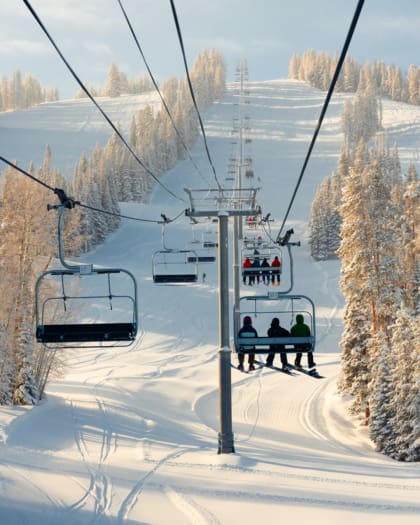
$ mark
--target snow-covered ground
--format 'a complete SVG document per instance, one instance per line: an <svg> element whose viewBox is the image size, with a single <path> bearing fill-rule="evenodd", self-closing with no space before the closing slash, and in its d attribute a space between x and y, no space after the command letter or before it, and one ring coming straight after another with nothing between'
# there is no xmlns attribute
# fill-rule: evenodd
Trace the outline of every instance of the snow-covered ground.
<svg viewBox="0 0 420 525"><path fill-rule="evenodd" d="M367 436L366 427L346 414L346 402L336 394L336 381L339 374L343 300L338 285L340 267L337 261L316 263L310 258L307 243L307 221L317 184L335 168L341 145L339 117L346 94L334 96L287 226L295 228L294 240L302 240L302 246L295 249L295 292L310 296L317 304L317 364L323 380L300 374L289 376L263 367L248 375L232 369L232 407L236 453L217 455L219 421L218 332L218 288L216 263L204 264L199 273L206 272L206 282L185 286L153 285L151 263L153 253L162 247L159 225L124 220L120 229L82 260L110 267L123 267L135 273L139 286L140 331L136 343L130 348L68 350L60 354L65 360L65 373L48 384L46 399L37 407L0 407L0 523L7 525L86 524L211 525L299 523L393 525L418 523L420 511L420 465L396 462L375 452ZM270 212L276 222L270 225L276 235L302 165L325 95L295 81L277 80L250 84L252 144L258 199L264 214ZM234 107L231 91L204 116L210 151L219 176L223 180L231 148L230 137ZM384 120L403 151L402 165L419 157L420 108L386 102ZM146 205L124 204L123 213L158 220L161 213L173 217L189 204L172 198L158 185ZM188 160L183 162L163 178L164 183L184 199L183 187L204 187ZM185 217L166 227L167 246L185 247L192 238L191 227ZM73 114L78 126L64 126L80 146L85 141L84 127L94 118L84 102ZM200 139L191 152L206 179L213 180ZM5 157L15 157L24 165L24 146L15 145L17 155L9 155L8 133L2 140ZM66 163L66 145L53 147L53 164ZM38 130L27 111L25 134L36 136Z"/></svg>

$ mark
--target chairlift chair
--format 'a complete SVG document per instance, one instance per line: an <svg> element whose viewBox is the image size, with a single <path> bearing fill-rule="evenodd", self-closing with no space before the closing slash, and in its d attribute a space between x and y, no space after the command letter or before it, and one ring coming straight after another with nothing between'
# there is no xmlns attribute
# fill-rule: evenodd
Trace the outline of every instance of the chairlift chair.
<svg viewBox="0 0 420 525"><path fill-rule="evenodd" d="M315 306L312 300L307 296L298 294L292 295L279 292L270 292L265 295L244 296L240 298L239 307L234 307L233 318L233 326L234 332L233 336L236 353L251 353L260 354L274 352L296 352L315 351L316 341L316 329ZM311 335L306 337L271 337L265 336L273 318L277 317L280 321L280 325L290 331L291 326L295 323L297 314L303 315L305 324L309 326ZM254 327L257 331L259 337L253 338L239 337L238 333L245 316L250 316ZM282 349L273 350L272 345L284 345ZM298 351L295 345L299 345Z"/></svg>
<svg viewBox="0 0 420 525"><path fill-rule="evenodd" d="M209 231L204 231L202 236L203 244L203 248L217 248L218 246L218 235L217 231L207 230Z"/></svg>
<svg viewBox="0 0 420 525"><path fill-rule="evenodd" d="M198 279L198 256L196 251L187 249L180 250L176 249L163 249L155 252L152 259L153 277L153 282L166 284L175 283L195 283Z"/></svg>
<svg viewBox="0 0 420 525"><path fill-rule="evenodd" d="M163 248L154 253L152 259L152 274L154 283L170 284L193 283L197 282L198 278L198 263L196 250L190 249L179 249L167 247L165 239L165 229L168 222L165 216L162 225L162 242Z"/></svg>
<svg viewBox="0 0 420 525"><path fill-rule="evenodd" d="M199 263L207 263L214 262L216 261L216 257L213 251L213 250L206 248L198 248L194 250L195 254L192 254L188 255L187 260L190 263L198 262Z"/></svg>
<svg viewBox="0 0 420 525"><path fill-rule="evenodd" d="M258 267L242 268L242 276L244 284L247 277L250 282L254 282L256 276L259 283L258 276L261 277L262 283L268 285L271 283L280 284L280 277L282 270L282 252L279 246L262 240L259 241L254 239L252 242L248 240L242 244L241 254L242 266L246 259L248 259L253 262L257 259L261 263L266 258L270 266L269 267ZM272 268L271 264L276 256L281 264L278 266Z"/></svg>
<svg viewBox="0 0 420 525"><path fill-rule="evenodd" d="M64 268L48 270L39 276L36 283L35 292L36 339L47 347L55 349L74 347L92 347L129 346L136 339L138 310L137 285L135 278L129 271L119 268L96 268L89 264L71 265L64 261L61 236L63 209L75 207L61 190L57 190L62 204L48 207L59 210L58 230L59 258ZM83 293L78 293L81 288Z"/></svg>

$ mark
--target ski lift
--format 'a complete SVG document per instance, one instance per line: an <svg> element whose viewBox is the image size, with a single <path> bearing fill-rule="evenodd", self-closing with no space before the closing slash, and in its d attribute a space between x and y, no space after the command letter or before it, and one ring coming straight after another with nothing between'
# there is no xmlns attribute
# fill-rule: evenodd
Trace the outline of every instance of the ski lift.
<svg viewBox="0 0 420 525"><path fill-rule="evenodd" d="M72 265L64 262L62 243L62 216L65 208L74 208L75 202L67 198L62 190L55 190L61 201L60 205L47 207L59 210L58 231L59 258L63 268L48 270L38 277L35 288L36 339L47 347L57 349L75 347L95 347L130 346L137 336L137 284L135 278L129 271L119 268L96 268L90 264ZM63 305L63 311L59 312L59 305ZM61 322L56 322L59 316ZM95 288L95 293L90 292Z"/></svg>
<svg viewBox="0 0 420 525"><path fill-rule="evenodd" d="M152 258L152 265L153 283L169 284L194 283L198 281L198 265L197 254L195 250L185 249L176 249L168 248L165 244L165 227L168 222L165 217L162 226L162 239L163 249L156 251Z"/></svg>
<svg viewBox="0 0 420 525"><path fill-rule="evenodd" d="M284 294L290 293L293 288L294 282L293 259L291 251L291 246L300 246L300 242L290 242L290 238L293 233L293 229L289 229L279 244L265 242L260 235L252 238L246 237L243 242L241 251L242 263L248 258L252 260L256 258L261 262L264 258L273 259L277 256L281 266L270 267L271 284L276 280L275 284L280 285L280 276L283 272L284 265L285 261L282 255L282 247L287 248L289 274L287 287L281 289L279 293ZM261 268L257 268L253 269L247 268L246 276L253 275L261 275ZM282 279L281 284L284 284Z"/></svg>
<svg viewBox="0 0 420 525"><path fill-rule="evenodd" d="M189 263L195 263L193 262L204 263L214 262L216 261L216 257L212 249L206 248L197 248L193 251L195 252L194 254L190 253L187 257L188 264Z"/></svg>
<svg viewBox="0 0 420 525"><path fill-rule="evenodd" d="M316 341L316 329L315 306L310 298L303 295L290 295L279 292L270 292L266 295L245 296L240 298L238 308L234 307L233 323L234 331L234 344L236 353L252 353L259 354L273 352L297 352L295 345L299 345L299 352L315 351ZM274 316L278 318L282 327L289 329L294 324L297 315L302 315L305 323L309 326L311 335L304 337L289 336L285 337L268 337L261 335L266 333ZM250 316L253 320L253 325L259 335L258 337L250 338L239 337L238 333L241 327L241 321L246 316ZM270 345L284 345L281 347L274 347Z"/></svg>
<svg viewBox="0 0 420 525"><path fill-rule="evenodd" d="M153 272L153 282L167 284L174 283L195 283L198 279L198 257L195 250L164 249L154 253L152 262Z"/></svg>
<svg viewBox="0 0 420 525"><path fill-rule="evenodd" d="M257 237L252 240L246 239L242 246L241 252L242 268L242 278L244 286L248 278L248 284L253 284L261 282L267 285L276 285L280 286L280 278L282 270L282 253L280 247L274 244L270 244ZM258 260L258 265L246 267L244 262L249 260L251 264ZM260 266L264 259L268 262L269 266ZM275 266L271 264L275 261Z"/></svg>
<svg viewBox="0 0 420 525"><path fill-rule="evenodd" d="M218 235L217 231L208 230L203 232L202 240L203 242L203 248L217 248L218 246Z"/></svg>

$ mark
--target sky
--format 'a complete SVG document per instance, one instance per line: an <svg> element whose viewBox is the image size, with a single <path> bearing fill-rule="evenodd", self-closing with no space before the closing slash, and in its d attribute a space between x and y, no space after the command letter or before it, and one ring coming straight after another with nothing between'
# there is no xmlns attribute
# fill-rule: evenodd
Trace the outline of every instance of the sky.
<svg viewBox="0 0 420 525"><path fill-rule="evenodd" d="M246 59L248 63L250 80L267 80L287 77L289 61L293 53L301 54L307 50L325 51L331 54L340 53L357 4L356 0L295 0L291 2L272 0L257 2L253 0L176 0L175 4L183 37L188 64L192 65L198 54L204 49L217 49L223 53L228 67L228 80L233 80L238 61ZM109 67L113 61L130 76L143 75L146 70L117 0L31 0L31 4L65 56L84 83L99 87L104 85ZM348 53L360 63L377 60L406 69L411 64L418 65L418 51L420 47L420 3L416 0L366 0ZM0 74L9 76L18 68L22 74L30 73L36 76L44 86L58 88L61 98L71 97L79 88L27 8L23 1L0 0ZM184 77L184 67L169 0L121 0L133 26L153 74L160 82L172 76Z"/></svg>
<svg viewBox="0 0 420 525"><path fill-rule="evenodd" d="M340 261L313 261L307 241L310 206L318 184L336 167L343 141L338 120L349 94L335 94L287 224L296 231L291 240L303 243L294 249L294 293L308 296L316 303L317 335L315 358L322 380L295 372L291 376L260 366L250 375L232 368L232 420L235 454L217 454L219 424L218 299L217 262L200 265L197 285L157 285L152 282L152 255L162 248L161 224L122 220L121 227L81 260L96 267L125 268L136 276L139 294L139 328L136 343L129 347L63 350L60 355L62 373L50 378L46 397L38 407L0 407L0 523L6 525L232 525L278 524L353 525L418 525L420 510L420 464L395 461L374 451L363 421L346 413L349 400L337 394L344 299L339 289ZM259 204L272 215L271 232L276 234L298 176L325 94L296 80L249 83L252 148ZM7 129L0 141L5 152L15 140L13 118L18 132L22 132L22 114L26 124L21 163L34 136L54 136L53 163L61 166L70 152L76 162L86 145L86 131L103 132L107 127L98 111L87 112L87 100L70 100L0 116L0 128ZM409 161L419 157L420 107L384 100L383 122L391 143L398 141L404 172ZM209 145L218 173L224 173L231 150L230 138L237 97L231 89L204 115ZM124 203L121 210L124 215L159 220L162 212L174 218L185 206L157 185L145 203ZM194 238L203 239L215 224L202 222L192 236L189 220L181 213L179 219L167 226L166 239L169 247L196 249ZM197 175L188 158L180 162L160 180L180 196L184 187L195 187ZM202 140L198 139L190 151L203 174L211 174ZM119 99L121 117L138 110L139 98L149 104L149 95ZM84 301L86 320L102 320L100 302L95 297L93 306ZM240 296L268 293L266 286L241 287ZM88 285L90 276L76 276L77 288L85 285L93 295L105 292ZM267 314L251 317L261 335L268 327ZM283 252L282 292L289 286L287 255ZM279 313L283 326L290 328L296 312ZM245 228L244 233L249 237L265 233ZM57 114L61 115L63 134L57 130ZM114 101L104 100L107 113ZM111 315L121 315L115 304ZM237 356L232 353L232 364L237 365Z"/></svg>

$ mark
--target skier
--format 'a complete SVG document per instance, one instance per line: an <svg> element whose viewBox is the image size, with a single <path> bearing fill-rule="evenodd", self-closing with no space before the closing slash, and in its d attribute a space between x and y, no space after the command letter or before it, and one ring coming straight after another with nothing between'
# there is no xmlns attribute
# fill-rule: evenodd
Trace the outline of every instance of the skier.
<svg viewBox="0 0 420 525"><path fill-rule="evenodd" d="M275 255L274 259L271 264L272 271L271 272L272 278L272 283L273 287L275 283L275 276L277 281L277 285L280 285L280 271L281 263L277 255L276 257Z"/></svg>
<svg viewBox="0 0 420 525"><path fill-rule="evenodd" d="M257 271L260 267L260 262L258 257L256 257L253 262L252 265L253 272L252 273L252 283L254 284L256 280L257 284L261 283L260 282L260 277L261 271Z"/></svg>
<svg viewBox="0 0 420 525"><path fill-rule="evenodd" d="M263 283L269 285L270 279L270 265L267 259L268 258L264 258L261 264L262 272L262 277Z"/></svg>
<svg viewBox="0 0 420 525"><path fill-rule="evenodd" d="M295 349L299 351L296 353L295 364L296 368L302 368L301 361L302 357L302 353L298 350L307 351L308 366L310 369L315 367L316 365L313 359L313 353L314 352L310 351L312 347L310 343L306 343L302 344L296 344ZM296 314L296 324L292 326L291 331L291 335L298 337L306 337L311 336L310 328L304 322L304 318L302 314Z"/></svg>
<svg viewBox="0 0 420 525"><path fill-rule="evenodd" d="M268 355L266 361L266 365L270 367L273 365L274 355L275 357L274 351L280 352L280 357L282 365L282 369L285 371L288 370L288 365L287 356L286 352L281 350L285 350L285 345L281 344L275 345L270 345L270 350L273 350ZM267 333L268 337L286 337L290 336L289 331L284 328L280 326L279 318L272 318L271 325Z"/></svg>
<svg viewBox="0 0 420 525"><path fill-rule="evenodd" d="M247 275L248 277L248 283L249 285L253 284L251 282L252 279L251 272L247 271L251 268L252 268L252 263L250 259L248 258L246 258L242 265L242 269L243 269L242 273L243 279L243 283L245 286Z"/></svg>
<svg viewBox="0 0 420 525"><path fill-rule="evenodd" d="M240 350L242 349L247 351L248 355L249 370L255 370L255 354L248 352L254 350L254 346L246 346L240 346L238 354L238 360L239 362L238 367L239 371L244 369L244 363L245 355ZM238 333L238 337L254 338L258 337L257 331L252 325L252 320L250 316L245 316L243 320L243 325Z"/></svg>

